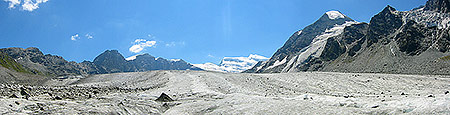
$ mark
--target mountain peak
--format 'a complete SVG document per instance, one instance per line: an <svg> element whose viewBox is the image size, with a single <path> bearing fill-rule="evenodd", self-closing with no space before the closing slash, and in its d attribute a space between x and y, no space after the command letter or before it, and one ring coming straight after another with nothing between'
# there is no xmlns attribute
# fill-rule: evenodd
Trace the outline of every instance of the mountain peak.
<svg viewBox="0 0 450 115"><path fill-rule="evenodd" d="M382 14L392 14L392 12L397 11L396 9L389 5L388 5L379 13Z"/></svg>
<svg viewBox="0 0 450 115"><path fill-rule="evenodd" d="M450 11L450 0L428 0L425 6L424 10L435 11L441 13L449 13Z"/></svg>
<svg viewBox="0 0 450 115"><path fill-rule="evenodd" d="M328 18L332 20L336 19L345 18L345 15L344 15L338 11L329 11L325 13L328 17Z"/></svg>
<svg viewBox="0 0 450 115"><path fill-rule="evenodd" d="M326 12L314 23L311 25L321 25L329 27L333 27L336 24L340 25L346 22L347 21L354 21L354 20L348 17L339 11L333 10Z"/></svg>
<svg viewBox="0 0 450 115"><path fill-rule="evenodd" d="M395 8L389 5L387 5L384 10L395 11L397 11Z"/></svg>
<svg viewBox="0 0 450 115"><path fill-rule="evenodd" d="M218 65L211 63L198 64L194 64L194 66L201 68L201 69L210 71L227 72L236 73L244 71L251 68L255 65L260 61L265 61L269 59L269 58L262 56L254 54L251 54L247 57L224 57L220 63L219 65Z"/></svg>
<svg viewBox="0 0 450 115"><path fill-rule="evenodd" d="M93 62L96 64L104 64L109 63L107 64L112 64L116 62L120 62L124 63L125 62L125 58L117 51L119 50L107 50L95 58Z"/></svg>

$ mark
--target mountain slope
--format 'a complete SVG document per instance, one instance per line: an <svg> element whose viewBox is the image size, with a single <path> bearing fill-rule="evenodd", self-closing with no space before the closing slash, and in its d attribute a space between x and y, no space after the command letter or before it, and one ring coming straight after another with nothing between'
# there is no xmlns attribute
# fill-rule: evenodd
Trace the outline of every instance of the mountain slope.
<svg viewBox="0 0 450 115"><path fill-rule="evenodd" d="M423 7L417 8L410 11L397 11L394 7L388 6L372 18L369 24L363 23L354 23L349 25L345 25L344 29L327 39L322 51L310 53L311 49L318 43L311 41L307 47L299 47L302 45L293 45L291 42L292 36L285 45L274 54L269 61L261 63L260 66L256 66L246 72L285 72L308 71L317 71L363 72L401 73L414 74L450 74L450 61L444 60L446 56L450 55L450 34L449 30L450 20L446 5L435 3L446 3L449 1L439 0L431 0ZM285 47L292 47L303 48L298 52L293 52L289 55L280 57L279 53ZM297 61L293 61L291 57L295 57ZM328 34L326 32L318 36ZM303 57L302 54L308 54ZM297 59L302 56L301 60Z"/></svg>
<svg viewBox="0 0 450 115"><path fill-rule="evenodd" d="M357 22L337 11L328 11L320 18L317 21L301 30L294 33L286 42L268 61L260 63L260 66L256 66L245 72L284 72L304 70L305 68L300 67L296 66L299 65L308 64L312 58L316 58L320 56L329 38L339 35L343 30L347 26L358 23Z"/></svg>
<svg viewBox="0 0 450 115"><path fill-rule="evenodd" d="M60 56L57 56L48 54L44 55L38 48L31 47L26 49L20 48L8 48L0 49L0 51L7 55L13 59L18 63L28 70L29 70L36 74L41 73L45 75L53 75L57 76L70 75L76 75L87 74L88 72L89 71L82 67L77 63L75 62L69 62L64 59Z"/></svg>

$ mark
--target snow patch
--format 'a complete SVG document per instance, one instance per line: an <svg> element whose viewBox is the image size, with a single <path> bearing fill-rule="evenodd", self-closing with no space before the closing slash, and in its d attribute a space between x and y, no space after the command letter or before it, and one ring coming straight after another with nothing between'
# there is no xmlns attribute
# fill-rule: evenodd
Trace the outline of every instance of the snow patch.
<svg viewBox="0 0 450 115"><path fill-rule="evenodd" d="M282 71L285 72L290 72L292 68L288 65L292 65L290 64L298 65L303 63L308 59L311 57L319 57L323 51L328 39L332 37L334 37L341 34L344 30L345 27L354 24L359 23L355 21L347 21L347 22L341 25L336 25L332 28L328 29L320 35L314 38L310 45L302 49L300 54L290 60L289 63Z"/></svg>
<svg viewBox="0 0 450 115"><path fill-rule="evenodd" d="M170 59L171 62L176 62L181 61L181 59Z"/></svg>
<svg viewBox="0 0 450 115"><path fill-rule="evenodd" d="M300 35L302 33L302 29L301 31L299 31L298 30L297 35Z"/></svg>
<svg viewBox="0 0 450 115"><path fill-rule="evenodd" d="M131 61L136 59L136 57L140 55L145 55L143 54L136 54L138 55L131 56L125 59L128 61Z"/></svg>
<svg viewBox="0 0 450 115"><path fill-rule="evenodd" d="M328 15L328 18L333 20L336 19L345 18L345 16L341 13L338 11L329 11L325 13Z"/></svg>
<svg viewBox="0 0 450 115"><path fill-rule="evenodd" d="M277 60L273 65L268 67L267 69L270 69L278 66L283 64L287 62L287 56L281 61Z"/></svg>
<svg viewBox="0 0 450 115"><path fill-rule="evenodd" d="M269 58L263 56L252 54L250 56L246 57L224 57L219 65L213 64L214 63L197 64L193 64L193 65L202 69L210 71L227 72L237 73L250 69L260 61L265 61L269 59Z"/></svg>

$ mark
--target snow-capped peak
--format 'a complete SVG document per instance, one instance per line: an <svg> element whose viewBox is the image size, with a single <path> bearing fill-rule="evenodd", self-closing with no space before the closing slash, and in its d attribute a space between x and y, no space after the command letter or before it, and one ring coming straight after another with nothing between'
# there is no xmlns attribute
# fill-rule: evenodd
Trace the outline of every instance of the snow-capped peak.
<svg viewBox="0 0 450 115"><path fill-rule="evenodd" d="M325 13L328 15L328 18L334 20L334 19L345 18L345 16L341 13L338 11L329 11Z"/></svg>
<svg viewBox="0 0 450 115"><path fill-rule="evenodd" d="M224 57L219 65L214 64L210 63L200 64L192 64L195 66L205 70L212 71L225 72L229 72L236 73L244 71L251 68L260 61L265 61L269 59L269 58L262 56L254 54L252 54L247 57Z"/></svg>

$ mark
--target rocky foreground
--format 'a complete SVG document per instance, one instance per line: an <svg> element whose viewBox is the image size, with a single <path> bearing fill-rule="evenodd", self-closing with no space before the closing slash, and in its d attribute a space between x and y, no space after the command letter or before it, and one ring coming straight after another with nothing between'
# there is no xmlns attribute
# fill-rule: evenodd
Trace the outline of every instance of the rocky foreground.
<svg viewBox="0 0 450 115"><path fill-rule="evenodd" d="M68 114L300 114L399 114L403 113L412 114L450 114L450 76L428 75L410 75L346 73L310 72L300 73L266 74L231 74L196 71L152 71L144 72L106 74L83 77L62 77L49 80L39 86L28 86L13 84L0 84L0 114L55 114L59 113Z"/></svg>

